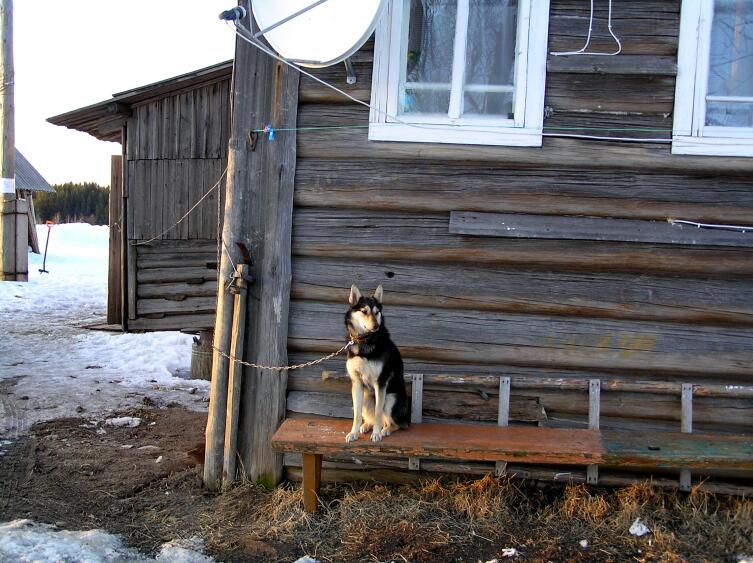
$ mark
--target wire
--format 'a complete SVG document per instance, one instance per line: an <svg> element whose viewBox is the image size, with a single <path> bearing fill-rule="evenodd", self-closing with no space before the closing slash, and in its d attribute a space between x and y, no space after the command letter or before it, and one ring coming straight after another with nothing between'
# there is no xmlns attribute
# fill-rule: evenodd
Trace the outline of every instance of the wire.
<svg viewBox="0 0 753 563"><path fill-rule="evenodd" d="M686 220L668 218L667 221L673 225L686 225L693 226L700 229L716 229L721 230L738 231L744 233L753 232L753 226L744 226L734 225L718 224L702 223Z"/></svg>
<svg viewBox="0 0 753 563"><path fill-rule="evenodd" d="M614 56L620 54L622 50L622 43L612 30L612 0L609 0L608 9L608 31L618 46L617 50L611 53L599 52L587 52L586 50L590 44L593 30L594 10L594 0L590 0L590 10L589 27L586 41L582 48L576 51L553 52L549 53L554 56L581 55L608 56Z"/></svg>
<svg viewBox="0 0 753 563"><path fill-rule="evenodd" d="M354 102L375 111L396 122L410 127L422 129L436 129L430 126L424 126L404 121L382 109L356 98L347 92L323 80L274 52L260 41L254 38L252 33L239 21L225 21L241 39L256 47L263 52L293 69ZM591 140L608 140L618 142L671 143L669 139L625 137L603 137L591 135L548 133L543 133L543 136L577 138ZM289 128L275 129L275 131L306 130L348 128L356 126L322 126L318 127L298 128ZM614 53L587 53L599 55L615 55L621 52L622 46L618 39L611 30L611 0L610 0L609 23L610 32L619 45L619 49ZM480 133L488 132L496 134L498 127L487 131L480 127L473 130ZM264 129L257 129L253 132L262 133ZM592 18L593 16L593 0L591 0L592 8ZM357 127L369 127L367 125ZM491 128L495 126L486 126Z"/></svg>

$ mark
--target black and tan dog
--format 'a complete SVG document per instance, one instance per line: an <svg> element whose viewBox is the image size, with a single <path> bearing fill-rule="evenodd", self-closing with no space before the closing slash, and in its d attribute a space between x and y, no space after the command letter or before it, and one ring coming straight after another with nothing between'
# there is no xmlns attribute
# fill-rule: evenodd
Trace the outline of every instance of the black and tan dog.
<svg viewBox="0 0 753 563"><path fill-rule="evenodd" d="M372 297L363 297L357 287L353 284L349 298L350 307L344 317L349 339L353 341L347 352L347 371L351 380L354 417L351 431L346 437L346 441L354 441L373 428L371 440L377 442L399 428L405 428L409 425L411 416L411 404L407 395L403 372L403 363L399 351L391 339L385 326L382 311L383 288L380 284Z"/></svg>

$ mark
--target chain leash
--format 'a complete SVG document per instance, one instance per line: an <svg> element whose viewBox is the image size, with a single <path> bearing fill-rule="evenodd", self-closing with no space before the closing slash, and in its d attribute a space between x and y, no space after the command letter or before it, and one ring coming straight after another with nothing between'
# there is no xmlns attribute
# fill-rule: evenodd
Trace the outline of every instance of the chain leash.
<svg viewBox="0 0 753 563"><path fill-rule="evenodd" d="M300 364L285 366L268 366L244 361L234 357L231 355L226 353L213 345L210 347L220 355L236 363L253 368L279 372L293 370L307 367L321 363L338 355L345 351L347 348L355 343L352 339L349 342L336 351L321 358Z"/></svg>

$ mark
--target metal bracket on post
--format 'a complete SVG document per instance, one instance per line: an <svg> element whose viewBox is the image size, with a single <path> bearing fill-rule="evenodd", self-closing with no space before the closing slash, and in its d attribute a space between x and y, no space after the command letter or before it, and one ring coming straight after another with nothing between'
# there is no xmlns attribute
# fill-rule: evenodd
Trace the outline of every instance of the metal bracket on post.
<svg viewBox="0 0 753 563"><path fill-rule="evenodd" d="M351 60L352 59L348 58L344 60L344 64L346 69L346 81L348 85L354 85L357 81L357 77Z"/></svg>
<svg viewBox="0 0 753 563"><path fill-rule="evenodd" d="M596 379L592 379L588 381L589 397L589 429L598 430L600 423L600 380ZM598 465L589 465L587 468L587 483L591 485L598 485Z"/></svg>
<svg viewBox="0 0 753 563"><path fill-rule="evenodd" d="M423 385L423 374L412 374L412 392L411 419L411 423L422 423ZM409 470L416 471L420 469L420 458L410 457L408 460L408 466Z"/></svg>
<svg viewBox="0 0 753 563"><path fill-rule="evenodd" d="M498 415L498 426L505 427L509 425L510 388L511 386L509 377L501 376L499 380L499 392ZM497 461L495 464L495 476L498 477L506 475L507 471L507 461Z"/></svg>
<svg viewBox="0 0 753 563"><path fill-rule="evenodd" d="M692 433L693 405L693 384L682 384L681 397L681 433ZM681 469L680 476L680 490L687 491L691 491L691 474L689 469Z"/></svg>

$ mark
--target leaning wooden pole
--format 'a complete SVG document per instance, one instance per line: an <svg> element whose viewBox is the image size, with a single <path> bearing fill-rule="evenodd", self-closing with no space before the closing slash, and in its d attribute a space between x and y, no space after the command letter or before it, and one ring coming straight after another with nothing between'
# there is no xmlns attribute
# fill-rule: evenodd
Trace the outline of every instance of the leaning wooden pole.
<svg viewBox="0 0 753 563"><path fill-rule="evenodd" d="M2 137L0 144L0 176L2 184L2 204L0 215L0 260L2 267L0 274L0 280L16 281L19 272L17 254L20 245L16 242L18 237L15 180L15 135L14 112L14 77L13 54L13 0L0 0L0 133Z"/></svg>
<svg viewBox="0 0 753 563"><path fill-rule="evenodd" d="M260 55L253 46L237 37L236 42L230 105L231 109L231 125L228 149L228 162L223 225L214 340L213 364L206 438L204 473L204 485L211 490L219 490L222 478L228 387L229 360L217 351L230 352L233 312L233 295L226 290L229 281L233 278L234 266L243 260L236 243L242 243L250 248L245 221L245 215L248 206L249 164L251 149L249 142L249 132L257 126L255 114L251 111L255 82L256 66ZM250 26L248 14L243 24ZM239 5L245 4L240 0Z"/></svg>

